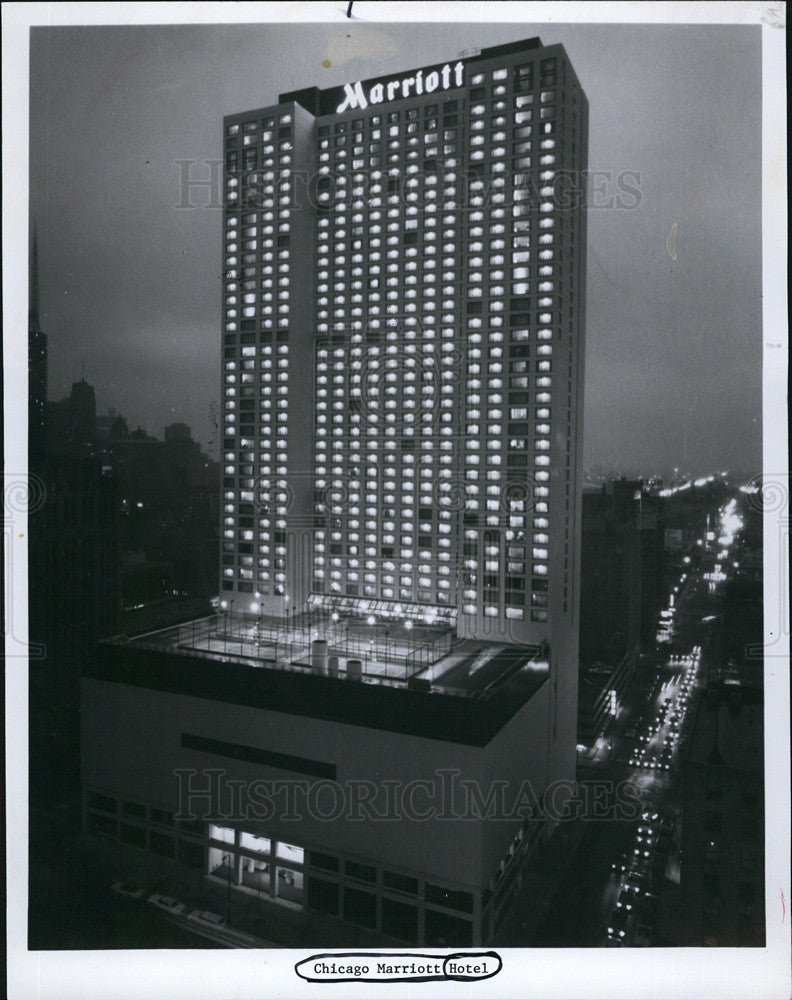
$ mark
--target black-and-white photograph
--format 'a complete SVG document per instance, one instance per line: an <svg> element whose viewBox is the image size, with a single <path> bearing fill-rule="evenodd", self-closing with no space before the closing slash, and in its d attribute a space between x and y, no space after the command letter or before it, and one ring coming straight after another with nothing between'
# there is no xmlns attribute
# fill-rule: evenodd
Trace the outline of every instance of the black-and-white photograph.
<svg viewBox="0 0 792 1000"><path fill-rule="evenodd" d="M503 4L448 20L455 5L342 4L286 5L118 5L117 24L93 5L14 5L28 91L16 121L26 165L4 181L4 206L16 202L14 315L7 311L4 523L7 663L25 700L8 704L27 764L19 802L19 937L61 981L42 988L29 973L16 997L110 996L126 961L188 969L118 996L216 996L222 969L279 967L279 996L352 995L360 982L396 998L451 981L462 995L522 996L534 956L545 955L541 996L653 996L723 995L755 963L740 996L783 997L789 984L788 719L789 484L786 461L785 148L783 81L768 91L769 44L782 72L784 4L697 5L663 5L665 23L629 23L620 5L547 5ZM99 980L68 979L78 952L102 962ZM661 981L656 949L688 969Z"/></svg>

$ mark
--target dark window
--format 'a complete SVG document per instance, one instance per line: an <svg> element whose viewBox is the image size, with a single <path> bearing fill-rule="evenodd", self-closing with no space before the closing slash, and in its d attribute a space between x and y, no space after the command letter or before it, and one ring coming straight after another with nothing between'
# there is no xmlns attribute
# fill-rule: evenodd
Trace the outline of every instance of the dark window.
<svg viewBox="0 0 792 1000"><path fill-rule="evenodd" d="M337 857L318 852L312 851L309 854L309 861L312 866L329 871L337 872L339 869L339 861Z"/></svg>
<svg viewBox="0 0 792 1000"><path fill-rule="evenodd" d="M302 758L273 751L211 739L182 732L180 745L185 748L279 768L335 780L336 776L336 768L334 764Z"/></svg>
<svg viewBox="0 0 792 1000"><path fill-rule="evenodd" d="M204 832L204 823L200 820L179 820L178 827L180 832L187 833L199 836L203 836Z"/></svg>
<svg viewBox="0 0 792 1000"><path fill-rule="evenodd" d="M132 817L145 820L146 816L146 806L137 803L127 802L122 802L122 814Z"/></svg>
<svg viewBox="0 0 792 1000"><path fill-rule="evenodd" d="M418 930L418 919L417 908L408 904L385 898L382 901L382 919L381 928L382 932L398 939L412 943L416 943Z"/></svg>
<svg viewBox="0 0 792 1000"><path fill-rule="evenodd" d="M450 908L472 913L473 907L473 898L471 893L440 887L430 883L426 883L425 890L426 901Z"/></svg>
<svg viewBox="0 0 792 1000"><path fill-rule="evenodd" d="M88 805L93 808L102 810L106 812L115 813L117 806L116 800L108 796L97 793L89 793L88 798Z"/></svg>
<svg viewBox="0 0 792 1000"><path fill-rule="evenodd" d="M337 915L339 910L339 885L313 876L309 876L307 890L307 904L309 908L326 914Z"/></svg>
<svg viewBox="0 0 792 1000"><path fill-rule="evenodd" d="M418 880L408 876L387 871L383 871L383 885L388 888L414 895L418 893Z"/></svg>
<svg viewBox="0 0 792 1000"><path fill-rule="evenodd" d="M345 887L344 892L344 909L343 916L345 920L367 927L372 928L376 926L376 895Z"/></svg>
<svg viewBox="0 0 792 1000"><path fill-rule="evenodd" d="M193 868L201 870L204 866L204 851L202 845L184 841L180 841L178 848L178 859L181 864Z"/></svg>
<svg viewBox="0 0 792 1000"><path fill-rule="evenodd" d="M425 943L431 947L468 946L472 943L472 926L471 922L427 908L425 914Z"/></svg>
<svg viewBox="0 0 792 1000"><path fill-rule="evenodd" d="M345 864L345 872L347 876L363 881L370 882L376 882L376 868L366 865L360 864L355 862L347 861Z"/></svg>
<svg viewBox="0 0 792 1000"><path fill-rule="evenodd" d="M173 858L174 854L174 838L152 830L149 835L150 850L151 852L164 857Z"/></svg>

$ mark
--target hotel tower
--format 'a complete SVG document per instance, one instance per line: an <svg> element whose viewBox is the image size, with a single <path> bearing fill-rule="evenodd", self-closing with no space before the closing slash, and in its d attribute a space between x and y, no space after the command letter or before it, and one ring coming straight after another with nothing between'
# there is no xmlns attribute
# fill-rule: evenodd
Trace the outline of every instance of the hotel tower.
<svg viewBox="0 0 792 1000"><path fill-rule="evenodd" d="M124 797L136 805L151 845L172 837L154 817L178 812L172 774L220 762L242 781L300 775L313 781L367 782L370 789L456 772L486 795L493 782L530 783L537 794L575 777L585 293L586 220L581 181L587 158L588 103L562 46L543 47L536 37L460 59L329 89L310 88L280 95L278 102L224 118L222 385L223 422L220 595L215 617L108 647L106 665L84 683L86 823L123 824ZM438 815L422 823L288 822L176 824L175 854L210 878L401 941L442 944L495 941L523 865L554 826L553 818L450 824ZM114 746L124 718L132 760L143 718L158 756L131 769L118 748L117 773L107 759L108 734L96 721L114 698Z"/></svg>

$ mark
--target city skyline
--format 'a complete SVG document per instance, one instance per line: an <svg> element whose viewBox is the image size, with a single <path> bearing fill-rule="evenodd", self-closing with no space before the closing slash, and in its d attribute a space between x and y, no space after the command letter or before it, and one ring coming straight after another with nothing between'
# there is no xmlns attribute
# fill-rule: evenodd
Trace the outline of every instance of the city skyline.
<svg viewBox="0 0 792 1000"><path fill-rule="evenodd" d="M223 140L213 122L241 106L263 106L272 95L309 85L326 87L447 60L492 44L541 33L531 25L461 25L450 45L440 25L426 26L416 40L407 26L363 26L352 23L344 31L329 25L55 29L46 36L34 30L31 46L31 214L38 226L42 267L42 326L50 341L50 397L66 394L79 358L87 380L99 388L98 409L111 405L154 433L179 415L214 456L218 451L216 364L221 212L204 208L206 189L188 191L195 210L178 210L181 159L195 181L209 176L205 160L221 161ZM543 44L565 43L586 91L598 99L591 129L590 170L601 171L590 198L585 465L669 474L673 467L758 469L760 461L759 132L759 37L741 29L602 26L593 45L584 26L541 27ZM308 55L303 66L291 66L281 54L292 50L295 30ZM604 79L605 67L620 52L619 92ZM715 69L724 47L735 55L726 79ZM624 209L596 207L611 196L621 196ZM668 114L684 96L686 116ZM111 126L116 140L109 147L101 138ZM90 299L98 283L104 294Z"/></svg>

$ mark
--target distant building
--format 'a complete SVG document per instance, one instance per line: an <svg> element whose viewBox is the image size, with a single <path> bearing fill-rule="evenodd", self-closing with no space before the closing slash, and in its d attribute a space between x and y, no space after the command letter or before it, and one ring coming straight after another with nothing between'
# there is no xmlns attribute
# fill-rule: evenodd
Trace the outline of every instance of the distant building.
<svg viewBox="0 0 792 1000"><path fill-rule="evenodd" d="M98 639L117 630L117 615L120 608L119 577L119 546L114 475L99 458L79 450L55 452L47 455L45 520L37 545L43 546L43 559L30 564L30 587L36 610L34 637L43 643L43 657L32 657L29 664L31 755L37 766L31 769L31 797L62 801L74 795L79 777L79 675L94 654Z"/></svg>
<svg viewBox="0 0 792 1000"><path fill-rule="evenodd" d="M164 432L164 439L166 442L187 441L191 441L191 430L189 426L183 423L178 422L165 427Z"/></svg>
<svg viewBox="0 0 792 1000"><path fill-rule="evenodd" d="M73 384L70 399L73 434L76 442L81 443L92 442L96 436L96 402L94 388L83 379Z"/></svg>
<svg viewBox="0 0 792 1000"><path fill-rule="evenodd" d="M760 947L765 945L764 804L764 749L763 696L760 661L758 670L737 671L734 667L724 681L712 680L707 696L699 701L689 748L682 767L680 888L661 944L692 946L737 946Z"/></svg>
<svg viewBox="0 0 792 1000"><path fill-rule="evenodd" d="M589 746L604 730L610 718L616 714L618 701L623 695L635 664L640 645L642 584L641 483L612 480L599 491L583 493L581 574L580 658L578 727L579 741Z"/></svg>
<svg viewBox="0 0 792 1000"><path fill-rule="evenodd" d="M29 549L29 609L28 616L30 641L42 642L44 629L44 605L37 585L43 576L46 559L46 494L44 483L46 475L47 423L47 382L48 371L47 338L40 326L40 303L38 245L35 230L33 238L29 291L28 362L28 472L30 477L37 477L40 483L31 485L30 497L43 495L45 501L42 505L30 504L28 527Z"/></svg>
<svg viewBox="0 0 792 1000"><path fill-rule="evenodd" d="M640 616L640 645L642 650L648 651L654 648L659 613L667 596L667 576L664 540L665 525L664 518L664 507L662 499L644 489L641 494L638 524L640 539L641 585Z"/></svg>
<svg viewBox="0 0 792 1000"><path fill-rule="evenodd" d="M149 559L144 551L123 553L121 559L121 602L123 608L136 607L165 599L169 592L168 584L170 577L169 569L163 561L156 561Z"/></svg>

